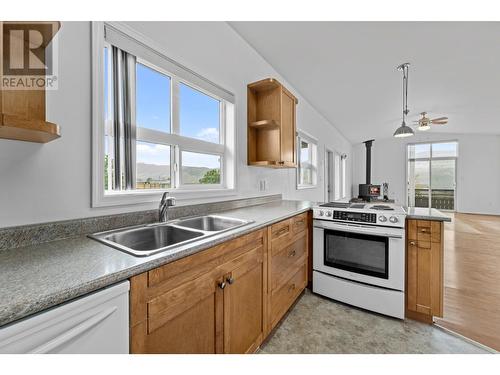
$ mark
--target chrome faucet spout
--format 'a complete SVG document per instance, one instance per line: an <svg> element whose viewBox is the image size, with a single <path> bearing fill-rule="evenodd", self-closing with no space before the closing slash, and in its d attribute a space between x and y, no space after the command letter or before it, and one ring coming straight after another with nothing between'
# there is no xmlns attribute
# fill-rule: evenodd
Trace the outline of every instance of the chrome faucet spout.
<svg viewBox="0 0 500 375"><path fill-rule="evenodd" d="M168 208L176 205L176 201L175 197L168 197L169 192L164 192L161 199L159 207L159 221L162 222L167 222L168 220Z"/></svg>

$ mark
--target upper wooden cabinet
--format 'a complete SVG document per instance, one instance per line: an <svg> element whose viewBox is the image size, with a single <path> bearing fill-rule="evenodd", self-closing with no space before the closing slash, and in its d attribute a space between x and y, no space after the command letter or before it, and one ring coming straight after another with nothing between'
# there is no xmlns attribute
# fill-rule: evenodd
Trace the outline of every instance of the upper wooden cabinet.
<svg viewBox="0 0 500 375"><path fill-rule="evenodd" d="M296 147L296 106L298 102L296 97L274 78L268 78L263 80L249 84L247 91L247 114L248 124L247 139L248 165L278 168L293 168L297 166Z"/></svg>
<svg viewBox="0 0 500 375"><path fill-rule="evenodd" d="M46 121L45 96L45 88L27 89L16 88L8 90L2 85L0 89L0 138L45 143L60 137L60 131L58 125ZM29 48L33 48L28 37L31 31L39 31L42 40L40 46L36 49L45 49L61 26L59 22L0 22L0 38L5 46L8 41L10 48L10 54L2 54L3 67L11 65L10 56L28 56L31 51L25 51ZM4 75L4 71L0 71L0 81L13 79L17 82L25 82L24 77L29 83L32 78L36 79L40 74L30 75L31 71L25 59L21 62L26 63L21 67L19 60L16 64L15 75ZM42 53L36 56L44 63L46 56Z"/></svg>
<svg viewBox="0 0 500 375"><path fill-rule="evenodd" d="M431 323L434 316L442 317L443 313L443 223L438 221L416 220L407 220L407 248L406 313L407 317Z"/></svg>

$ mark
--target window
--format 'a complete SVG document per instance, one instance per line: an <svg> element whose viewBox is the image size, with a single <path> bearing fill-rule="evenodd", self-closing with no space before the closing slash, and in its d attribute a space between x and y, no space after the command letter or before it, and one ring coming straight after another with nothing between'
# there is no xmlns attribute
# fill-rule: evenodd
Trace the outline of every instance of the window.
<svg viewBox="0 0 500 375"><path fill-rule="evenodd" d="M337 200L346 198L347 194L346 166L346 162L347 154L340 154L336 152L334 154L334 199Z"/></svg>
<svg viewBox="0 0 500 375"><path fill-rule="evenodd" d="M458 155L458 142L440 142L438 143L432 143L410 144L407 147L407 187L408 205L418 207L430 207L445 210L456 210L456 166Z"/></svg>
<svg viewBox="0 0 500 375"><path fill-rule="evenodd" d="M155 201L164 190L175 191L176 196L199 197L230 194L235 185L234 95L168 58L151 41L118 23L105 23L95 22L93 26L94 50L94 145L93 198L93 205L125 204Z"/></svg>
<svg viewBox="0 0 500 375"><path fill-rule="evenodd" d="M347 187L346 168L346 162L347 154L346 156L345 154L341 156L341 160L342 186L342 198L346 198L347 194Z"/></svg>
<svg viewBox="0 0 500 375"><path fill-rule="evenodd" d="M297 189L315 187L317 182L317 142L310 137L300 132L297 138L298 169L297 170Z"/></svg>

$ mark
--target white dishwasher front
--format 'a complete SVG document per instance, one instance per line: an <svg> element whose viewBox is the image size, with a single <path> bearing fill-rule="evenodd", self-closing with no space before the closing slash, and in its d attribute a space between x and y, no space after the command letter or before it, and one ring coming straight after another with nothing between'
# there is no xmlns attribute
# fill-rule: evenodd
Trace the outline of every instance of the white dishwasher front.
<svg viewBox="0 0 500 375"><path fill-rule="evenodd" d="M9 325L0 329L0 353L66 353L70 354L129 353L129 280L79 298Z"/></svg>

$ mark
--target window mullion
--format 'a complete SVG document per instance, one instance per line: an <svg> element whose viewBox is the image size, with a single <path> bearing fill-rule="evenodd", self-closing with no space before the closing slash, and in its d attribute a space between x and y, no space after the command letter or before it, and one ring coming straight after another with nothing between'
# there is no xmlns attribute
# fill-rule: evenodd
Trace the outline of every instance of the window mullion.
<svg viewBox="0 0 500 375"><path fill-rule="evenodd" d="M128 66L129 66L127 79L128 81L128 91L129 99L128 101L130 121L131 121L130 128L130 151L131 153L129 161L130 165L128 166L130 175L130 184L132 189L136 189L136 147L137 143L136 112L136 57L128 54Z"/></svg>
<svg viewBox="0 0 500 375"><path fill-rule="evenodd" d="M180 135L180 118L179 114L180 108L180 102L179 104L180 96L179 81L177 77L173 76L171 79L172 90L171 101L171 133Z"/></svg>
<svg viewBox="0 0 500 375"><path fill-rule="evenodd" d="M171 79L171 133L178 135L180 134L180 119L179 112L180 108L179 101L180 97L179 82L178 78L176 76L172 76ZM178 189L180 185L180 153L178 144L175 144L171 153L172 157L171 170L171 174L174 188Z"/></svg>

